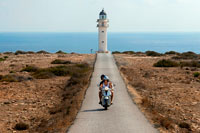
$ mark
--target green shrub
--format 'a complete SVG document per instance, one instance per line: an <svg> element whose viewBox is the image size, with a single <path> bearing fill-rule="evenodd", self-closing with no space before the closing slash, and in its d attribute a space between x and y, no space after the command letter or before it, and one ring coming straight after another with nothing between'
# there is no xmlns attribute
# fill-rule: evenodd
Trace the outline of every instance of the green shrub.
<svg viewBox="0 0 200 133"><path fill-rule="evenodd" d="M3 61L7 60L4 58L0 58L0 62Z"/></svg>
<svg viewBox="0 0 200 133"><path fill-rule="evenodd" d="M49 54L49 52L42 50L37 52L39 54Z"/></svg>
<svg viewBox="0 0 200 133"><path fill-rule="evenodd" d="M15 52L15 55L24 54L26 54L26 52L24 51L19 50Z"/></svg>
<svg viewBox="0 0 200 133"><path fill-rule="evenodd" d="M52 67L47 69L47 71L51 72L52 73L57 76L64 76L68 75L73 71L69 71L71 70L71 67L65 66L55 66L57 67Z"/></svg>
<svg viewBox="0 0 200 133"><path fill-rule="evenodd" d="M177 56L172 57L172 59L199 59L199 55L193 52L189 51L190 52L185 52L180 54Z"/></svg>
<svg viewBox="0 0 200 133"><path fill-rule="evenodd" d="M28 51L25 53L30 54L34 54L36 53L32 51Z"/></svg>
<svg viewBox="0 0 200 133"><path fill-rule="evenodd" d="M3 77L2 74L1 76L0 74L0 81Z"/></svg>
<svg viewBox="0 0 200 133"><path fill-rule="evenodd" d="M66 65L51 67L47 68L39 69L32 74L32 76L38 79L43 79L50 78L56 76L68 76L68 75L70 76L80 74L86 73L87 72L91 69L89 65L87 64L74 64L72 65L66 66Z"/></svg>
<svg viewBox="0 0 200 133"><path fill-rule="evenodd" d="M193 75L195 76L193 77L199 77L200 75L200 73L199 72L195 72Z"/></svg>
<svg viewBox="0 0 200 133"><path fill-rule="evenodd" d="M140 51L134 53L137 55L144 55L146 53L144 53Z"/></svg>
<svg viewBox="0 0 200 133"><path fill-rule="evenodd" d="M177 52L173 51L169 51L164 53L167 55L171 55L180 54Z"/></svg>
<svg viewBox="0 0 200 133"><path fill-rule="evenodd" d="M188 130L189 131L191 131L191 128L189 124L185 122L181 122L180 124L179 122L179 127L182 128L184 128Z"/></svg>
<svg viewBox="0 0 200 133"><path fill-rule="evenodd" d="M52 73L48 71L38 71L34 73L33 76L34 78L39 79L46 79L51 78L56 76Z"/></svg>
<svg viewBox="0 0 200 133"><path fill-rule="evenodd" d="M7 56L2 57L4 58L0 58L0 62L3 61L4 61L9 57Z"/></svg>
<svg viewBox="0 0 200 133"><path fill-rule="evenodd" d="M53 64L71 64L71 61L67 61L58 59L55 60L50 63Z"/></svg>
<svg viewBox="0 0 200 133"><path fill-rule="evenodd" d="M162 59L164 60L160 60L152 66L156 67L176 67L180 65L176 62L171 60Z"/></svg>
<svg viewBox="0 0 200 133"><path fill-rule="evenodd" d="M133 51L125 51L121 53L125 54L135 54L135 52Z"/></svg>
<svg viewBox="0 0 200 133"><path fill-rule="evenodd" d="M4 75L6 76L2 76L1 81L12 82L17 82L18 81L16 77L13 75Z"/></svg>
<svg viewBox="0 0 200 133"><path fill-rule="evenodd" d="M16 73L14 71L10 71L9 73Z"/></svg>
<svg viewBox="0 0 200 133"><path fill-rule="evenodd" d="M163 55L154 51L147 51L145 52L147 56L161 56Z"/></svg>
<svg viewBox="0 0 200 133"><path fill-rule="evenodd" d="M37 67L33 66L31 66L27 65L26 67L21 70L22 71L31 72L35 72L39 69Z"/></svg>
<svg viewBox="0 0 200 133"><path fill-rule="evenodd" d="M15 54L13 52L5 52L3 53L8 55Z"/></svg>
<svg viewBox="0 0 200 133"><path fill-rule="evenodd" d="M60 50L55 53L57 54L67 54L67 53Z"/></svg>
<svg viewBox="0 0 200 133"><path fill-rule="evenodd" d="M180 62L180 66L183 67L196 67L200 68L200 62L198 61L189 61L191 62L186 61L184 62Z"/></svg>
<svg viewBox="0 0 200 133"><path fill-rule="evenodd" d="M29 125L21 122L19 123L17 123L14 128L14 129L19 131L26 130L29 128Z"/></svg>
<svg viewBox="0 0 200 133"><path fill-rule="evenodd" d="M121 52L117 51L113 51L112 54L121 54Z"/></svg>

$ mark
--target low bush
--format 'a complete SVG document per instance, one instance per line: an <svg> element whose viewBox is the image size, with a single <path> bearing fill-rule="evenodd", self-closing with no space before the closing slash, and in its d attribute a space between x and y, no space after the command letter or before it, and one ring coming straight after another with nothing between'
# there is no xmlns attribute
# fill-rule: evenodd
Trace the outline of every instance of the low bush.
<svg viewBox="0 0 200 133"><path fill-rule="evenodd" d="M135 54L140 55L141 54L145 54L143 52L139 51L137 52L135 52Z"/></svg>
<svg viewBox="0 0 200 133"><path fill-rule="evenodd" d="M89 65L87 64L73 64L75 65L65 66L64 65L60 66L51 67L49 68L39 69L32 74L33 76L34 77L38 79L42 79L49 78L56 76L67 76L67 75L71 76L77 73L84 73L90 70L91 69Z"/></svg>
<svg viewBox="0 0 200 133"><path fill-rule="evenodd" d="M10 71L9 73L16 73L14 71Z"/></svg>
<svg viewBox="0 0 200 133"><path fill-rule="evenodd" d="M7 60L4 58L0 58L0 62L3 61Z"/></svg>
<svg viewBox="0 0 200 133"><path fill-rule="evenodd" d="M166 117L167 118L161 118L160 123L161 126L167 129L173 128L172 124L173 122L171 119Z"/></svg>
<svg viewBox="0 0 200 133"><path fill-rule="evenodd" d="M55 60L50 63L53 64L71 64L71 61L67 61L58 59Z"/></svg>
<svg viewBox="0 0 200 133"><path fill-rule="evenodd" d="M0 58L0 62L3 61L4 61L9 57L7 56L2 57L4 58Z"/></svg>
<svg viewBox="0 0 200 133"><path fill-rule="evenodd" d="M200 68L200 62L198 61L191 61L187 62L189 61L183 61L185 62L180 62L180 66L183 67L195 67Z"/></svg>
<svg viewBox="0 0 200 133"><path fill-rule="evenodd" d="M54 67L47 68L41 69L39 69L32 74L34 78L39 79L44 79L51 78L55 76L63 76L70 75L70 68L67 66L58 66Z"/></svg>
<svg viewBox="0 0 200 133"><path fill-rule="evenodd" d="M35 72L34 74L32 74L34 78L39 79L46 79L51 78L56 76L52 73L48 71L39 71Z"/></svg>
<svg viewBox="0 0 200 133"><path fill-rule="evenodd" d="M171 60L161 59L163 60L160 60L153 65L155 67L176 67L180 65L176 62Z"/></svg>
<svg viewBox="0 0 200 133"><path fill-rule="evenodd" d="M14 128L16 130L22 131L23 130L27 130L29 127L29 125L21 122L19 123L17 123Z"/></svg>
<svg viewBox="0 0 200 133"><path fill-rule="evenodd" d="M57 54L67 54L67 53L60 50L55 53Z"/></svg>
<svg viewBox="0 0 200 133"><path fill-rule="evenodd" d="M6 76L2 76L0 81L3 82L3 81L8 82L17 82L18 80L16 76L12 75L4 75Z"/></svg>
<svg viewBox="0 0 200 133"><path fill-rule="evenodd" d="M117 51L113 51L112 54L121 54L121 52Z"/></svg>
<svg viewBox="0 0 200 133"><path fill-rule="evenodd" d="M49 52L42 50L35 53L42 54L49 54Z"/></svg>
<svg viewBox="0 0 200 133"><path fill-rule="evenodd" d="M190 52L185 52L171 58L174 59L199 59L200 57L199 55L193 52L189 51Z"/></svg>
<svg viewBox="0 0 200 133"><path fill-rule="evenodd" d="M35 72L39 69L37 67L33 66L31 66L27 65L26 67L21 70L22 71L31 72Z"/></svg>
<svg viewBox="0 0 200 133"><path fill-rule="evenodd" d="M147 51L145 52L147 56L161 56L163 55L154 51Z"/></svg>
<svg viewBox="0 0 200 133"><path fill-rule="evenodd" d="M166 54L164 55L173 55L180 54L180 53L173 51L169 51L164 53Z"/></svg>
<svg viewBox="0 0 200 133"><path fill-rule="evenodd" d="M15 54L13 52L5 52L3 53L8 55Z"/></svg>
<svg viewBox="0 0 200 133"><path fill-rule="evenodd" d="M32 51L28 51L25 53L30 54L34 54L36 53Z"/></svg>
<svg viewBox="0 0 200 133"><path fill-rule="evenodd" d="M133 51L125 51L121 53L125 54L135 54L135 52Z"/></svg>
<svg viewBox="0 0 200 133"><path fill-rule="evenodd" d="M24 51L19 50L15 52L15 55L24 54L26 54L26 52Z"/></svg>
<svg viewBox="0 0 200 133"><path fill-rule="evenodd" d="M189 124L185 122L181 122L180 124L179 122L179 127L182 128L184 128L188 130L189 131L191 131L191 128Z"/></svg>
<svg viewBox="0 0 200 133"><path fill-rule="evenodd" d="M200 73L199 72L195 72L194 74L193 72L194 77L199 77L200 75Z"/></svg>

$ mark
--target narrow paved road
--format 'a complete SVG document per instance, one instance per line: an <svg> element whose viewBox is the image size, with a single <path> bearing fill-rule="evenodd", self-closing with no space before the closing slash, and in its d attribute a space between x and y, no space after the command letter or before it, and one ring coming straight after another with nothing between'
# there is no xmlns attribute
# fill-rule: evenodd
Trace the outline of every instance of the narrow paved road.
<svg viewBox="0 0 200 133"><path fill-rule="evenodd" d="M86 96L81 109L77 116L77 117L74 123L71 127L68 132L71 133L154 133L158 132L147 120L137 107L132 101L130 97L127 92L126 86L121 77L112 54L107 54L99 53L97 56L97 60L95 65L95 69L91 81L91 83L87 91ZM103 107L98 104L98 90L97 85L100 81L100 74L104 74L108 75L112 82L116 85L115 89L114 104L106 111L103 110Z"/></svg>

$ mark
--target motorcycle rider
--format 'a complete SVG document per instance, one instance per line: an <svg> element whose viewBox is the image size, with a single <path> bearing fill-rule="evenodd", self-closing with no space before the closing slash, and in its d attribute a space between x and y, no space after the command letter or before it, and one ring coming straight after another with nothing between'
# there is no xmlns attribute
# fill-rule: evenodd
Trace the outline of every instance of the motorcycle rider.
<svg viewBox="0 0 200 133"><path fill-rule="evenodd" d="M113 97L114 95L112 82L110 82L108 76L105 76L104 74L104 78L102 84L100 82L99 95L99 100L100 100L99 104L101 104L102 91L102 87L103 88L107 87L112 89L111 92L111 103L112 105Z"/></svg>
<svg viewBox="0 0 200 133"><path fill-rule="evenodd" d="M101 100L102 94L101 85L103 84L105 76L103 73L100 78L101 78L101 81L99 85L99 97L100 101L99 99L99 104L101 104Z"/></svg>

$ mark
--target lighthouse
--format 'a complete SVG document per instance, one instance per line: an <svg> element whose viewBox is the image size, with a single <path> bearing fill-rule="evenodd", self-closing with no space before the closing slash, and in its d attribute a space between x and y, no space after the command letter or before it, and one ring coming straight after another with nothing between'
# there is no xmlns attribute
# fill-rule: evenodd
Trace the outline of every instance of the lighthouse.
<svg viewBox="0 0 200 133"><path fill-rule="evenodd" d="M107 29L109 26L108 24L109 20L107 19L107 15L105 11L104 12L104 8L100 13L99 15L99 19L97 20L98 24L97 25L98 29L98 33L99 45L98 52L100 52L104 53L108 52L107 47Z"/></svg>

